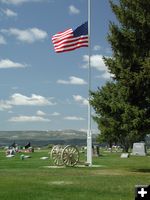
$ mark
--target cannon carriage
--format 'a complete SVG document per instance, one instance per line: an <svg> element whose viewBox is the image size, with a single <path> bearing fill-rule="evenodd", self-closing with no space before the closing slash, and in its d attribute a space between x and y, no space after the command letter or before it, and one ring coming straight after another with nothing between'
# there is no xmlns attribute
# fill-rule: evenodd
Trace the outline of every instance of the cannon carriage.
<svg viewBox="0 0 150 200"><path fill-rule="evenodd" d="M56 145L52 148L51 153L51 157L53 161L54 164L58 166L62 166L63 165L71 167L76 165L79 161L79 153L78 149L74 146L70 145L64 146L60 145Z"/></svg>

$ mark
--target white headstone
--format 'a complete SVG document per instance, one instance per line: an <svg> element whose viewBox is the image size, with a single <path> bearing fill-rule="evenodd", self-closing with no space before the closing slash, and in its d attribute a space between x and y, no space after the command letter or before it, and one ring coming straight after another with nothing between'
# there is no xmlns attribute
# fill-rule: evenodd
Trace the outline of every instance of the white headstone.
<svg viewBox="0 0 150 200"><path fill-rule="evenodd" d="M146 156L146 148L145 143L135 143L134 142L133 147L132 155L145 156Z"/></svg>
<svg viewBox="0 0 150 200"><path fill-rule="evenodd" d="M129 157L129 153L122 153L120 157L123 158L128 158Z"/></svg>

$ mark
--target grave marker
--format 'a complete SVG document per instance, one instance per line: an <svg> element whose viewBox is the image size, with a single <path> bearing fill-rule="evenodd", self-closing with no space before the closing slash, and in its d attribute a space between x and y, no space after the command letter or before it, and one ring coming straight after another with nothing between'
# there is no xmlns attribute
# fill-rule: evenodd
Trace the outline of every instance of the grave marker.
<svg viewBox="0 0 150 200"><path fill-rule="evenodd" d="M146 147L144 142L140 142L142 143L135 143L133 144L133 148L132 155L145 156L146 156Z"/></svg>

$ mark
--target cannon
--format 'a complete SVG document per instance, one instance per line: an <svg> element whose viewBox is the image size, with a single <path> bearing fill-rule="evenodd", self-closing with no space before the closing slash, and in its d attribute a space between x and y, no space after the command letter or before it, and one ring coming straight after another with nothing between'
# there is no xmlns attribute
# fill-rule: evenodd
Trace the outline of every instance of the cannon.
<svg viewBox="0 0 150 200"><path fill-rule="evenodd" d="M64 165L67 166L71 167L76 165L79 161L79 153L78 149L74 146L70 145L64 146L60 145L56 145L52 148L51 153L51 157L55 165L60 166Z"/></svg>

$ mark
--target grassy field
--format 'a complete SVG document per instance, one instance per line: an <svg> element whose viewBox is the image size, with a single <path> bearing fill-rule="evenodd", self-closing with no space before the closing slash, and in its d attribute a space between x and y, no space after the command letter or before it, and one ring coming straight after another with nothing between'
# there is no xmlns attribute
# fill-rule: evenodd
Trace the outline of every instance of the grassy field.
<svg viewBox="0 0 150 200"><path fill-rule="evenodd" d="M12 158L6 158L4 151L0 150L0 199L5 200L134 200L134 189L135 185L140 184L150 184L150 156L144 157L140 157L130 156L130 158L120 158L120 153L115 153L103 152L101 157L93 157L93 165L100 165L99 167L93 168L86 167L62 168L48 168L47 166L53 165L51 159L45 160L39 159L43 156L48 156L48 150L36 151L30 155L33 157L27 159L21 160L19 154ZM81 160L85 160L85 155L82 154Z"/></svg>

